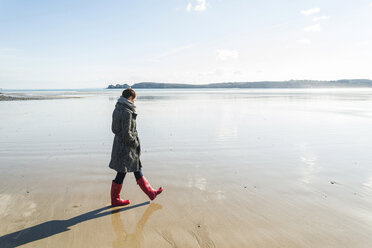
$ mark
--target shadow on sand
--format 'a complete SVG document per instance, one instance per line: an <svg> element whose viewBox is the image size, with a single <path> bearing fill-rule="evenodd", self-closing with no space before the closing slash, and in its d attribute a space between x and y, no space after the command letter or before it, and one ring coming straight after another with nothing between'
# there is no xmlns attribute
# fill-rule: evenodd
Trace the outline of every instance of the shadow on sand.
<svg viewBox="0 0 372 248"><path fill-rule="evenodd" d="M18 231L5 235L0 237L0 248L11 247L15 247L19 246L38 240L42 239L70 230L69 227L70 227L85 221L125 211L135 208L150 204L150 201L138 204L132 206L115 209L111 211L101 212L113 208L110 206L108 206L94 210L78 216L65 220L54 220L46 222Z"/></svg>

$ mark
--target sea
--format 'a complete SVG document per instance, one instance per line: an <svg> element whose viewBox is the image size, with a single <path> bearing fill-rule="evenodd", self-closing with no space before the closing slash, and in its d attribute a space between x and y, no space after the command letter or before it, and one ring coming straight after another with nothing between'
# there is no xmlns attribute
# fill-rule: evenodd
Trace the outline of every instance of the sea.
<svg viewBox="0 0 372 248"><path fill-rule="evenodd" d="M294 180L302 184L340 183L367 192L372 191L372 88L334 88L330 89L137 89L137 127L141 143L143 160L157 168L163 163L173 170L191 167L210 172L225 168L248 173L258 170L275 171L275 175L293 175ZM7 171L17 168L29 168L30 164L45 164L51 168L55 160L72 160L99 161L106 168L109 161L114 136L111 130L112 113L122 89L75 89L73 90L30 90L2 91L7 94L18 93L34 96L62 96L74 98L0 102L0 171Z"/></svg>

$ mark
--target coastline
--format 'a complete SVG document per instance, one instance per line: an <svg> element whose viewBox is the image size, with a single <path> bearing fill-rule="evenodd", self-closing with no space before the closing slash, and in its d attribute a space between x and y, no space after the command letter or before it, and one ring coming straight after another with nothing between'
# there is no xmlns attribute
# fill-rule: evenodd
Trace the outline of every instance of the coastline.
<svg viewBox="0 0 372 248"><path fill-rule="evenodd" d="M0 93L0 101L19 101L38 100L47 100L62 99L81 98L80 96L30 96L26 94L18 93L14 93L8 94Z"/></svg>

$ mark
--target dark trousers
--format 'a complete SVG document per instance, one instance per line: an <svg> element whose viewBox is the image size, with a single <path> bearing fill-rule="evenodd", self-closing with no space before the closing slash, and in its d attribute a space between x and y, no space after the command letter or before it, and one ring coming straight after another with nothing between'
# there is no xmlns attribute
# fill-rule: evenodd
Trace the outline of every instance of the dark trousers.
<svg viewBox="0 0 372 248"><path fill-rule="evenodd" d="M117 172L117 174L114 180L114 183L118 184L122 184L126 175L126 173L121 172ZM137 181L143 177L142 171L140 170L136 172L134 172L134 173L136 180Z"/></svg>

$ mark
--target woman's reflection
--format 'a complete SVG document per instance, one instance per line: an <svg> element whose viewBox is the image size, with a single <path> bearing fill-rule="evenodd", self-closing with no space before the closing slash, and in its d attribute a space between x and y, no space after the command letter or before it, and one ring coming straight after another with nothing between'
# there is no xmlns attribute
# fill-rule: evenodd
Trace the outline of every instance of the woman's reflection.
<svg viewBox="0 0 372 248"><path fill-rule="evenodd" d="M143 247L144 239L143 230L147 222L155 211L162 209L161 204L151 203L143 214L136 226L134 233L127 233L125 230L124 223L120 217L120 211L111 213L111 217L113 228L115 233L116 239L113 243L113 248L134 247Z"/></svg>

